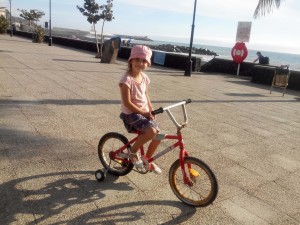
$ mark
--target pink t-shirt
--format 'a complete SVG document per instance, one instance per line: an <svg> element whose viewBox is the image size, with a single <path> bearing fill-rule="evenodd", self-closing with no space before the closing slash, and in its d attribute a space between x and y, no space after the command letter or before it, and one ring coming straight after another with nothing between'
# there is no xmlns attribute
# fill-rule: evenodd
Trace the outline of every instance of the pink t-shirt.
<svg viewBox="0 0 300 225"><path fill-rule="evenodd" d="M148 77L145 73L141 73L142 77L142 79L141 83L137 83L129 74L130 73L126 73L121 79L119 83L120 84L124 84L129 87L131 95L131 102L137 106L141 109L147 111L149 111L148 102L146 95L147 86L149 85L150 81ZM134 112L131 112L124 104L122 100L121 102L121 109L123 113L128 114L130 114Z"/></svg>

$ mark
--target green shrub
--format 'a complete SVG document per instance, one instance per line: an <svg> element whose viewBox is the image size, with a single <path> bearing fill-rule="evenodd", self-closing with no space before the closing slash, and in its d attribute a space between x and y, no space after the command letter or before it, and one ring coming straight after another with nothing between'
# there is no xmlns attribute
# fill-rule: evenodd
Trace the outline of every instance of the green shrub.
<svg viewBox="0 0 300 225"><path fill-rule="evenodd" d="M44 29L40 26L37 26L34 31L33 36L33 42L38 43L42 43L44 40L45 33Z"/></svg>
<svg viewBox="0 0 300 225"><path fill-rule="evenodd" d="M5 17L2 15L0 17L0 34L2 34L6 33L9 26L9 24Z"/></svg>

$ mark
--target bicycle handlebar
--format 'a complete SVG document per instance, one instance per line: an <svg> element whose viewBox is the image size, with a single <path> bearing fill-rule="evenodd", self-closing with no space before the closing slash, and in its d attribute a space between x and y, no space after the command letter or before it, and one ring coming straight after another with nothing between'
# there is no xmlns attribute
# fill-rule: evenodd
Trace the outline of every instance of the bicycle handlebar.
<svg viewBox="0 0 300 225"><path fill-rule="evenodd" d="M161 107L151 112L152 115L156 115L164 112L163 108Z"/></svg>
<svg viewBox="0 0 300 225"><path fill-rule="evenodd" d="M172 105L168 106L164 108L161 107L151 112L152 115L156 115L162 113L167 110L178 106L180 105L184 105L192 102L192 100L191 99L187 99L187 100L176 103Z"/></svg>

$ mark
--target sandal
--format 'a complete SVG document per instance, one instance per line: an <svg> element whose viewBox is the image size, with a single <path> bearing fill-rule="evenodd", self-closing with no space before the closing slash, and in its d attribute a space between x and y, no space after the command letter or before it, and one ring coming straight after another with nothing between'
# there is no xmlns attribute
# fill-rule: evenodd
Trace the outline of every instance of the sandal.
<svg viewBox="0 0 300 225"><path fill-rule="evenodd" d="M149 164L149 166L150 172L154 172L156 174L161 174L162 172L162 171L159 167L158 165L153 162Z"/></svg>
<svg viewBox="0 0 300 225"><path fill-rule="evenodd" d="M139 154L135 153L131 153L130 151L130 157L132 164L137 168L135 169L140 169L144 167L144 164ZM133 161L133 159L134 158L137 160Z"/></svg>

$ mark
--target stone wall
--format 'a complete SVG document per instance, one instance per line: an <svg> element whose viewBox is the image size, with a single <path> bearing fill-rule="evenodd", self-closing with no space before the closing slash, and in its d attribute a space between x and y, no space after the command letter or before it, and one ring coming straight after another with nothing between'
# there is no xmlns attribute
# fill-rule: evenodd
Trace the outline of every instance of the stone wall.
<svg viewBox="0 0 300 225"><path fill-rule="evenodd" d="M240 63L240 71L239 75L243 76L247 76L251 77L251 82L258 83L268 85L272 84L273 77L275 72L276 66L270 65L260 65L247 62ZM201 67L201 72L223 73L228 74L237 75L237 69L238 65L231 60L227 59L221 59L215 58ZM291 70L288 87L288 89L300 90L300 71L295 71Z"/></svg>
<svg viewBox="0 0 300 225"><path fill-rule="evenodd" d="M155 64L164 66L169 68L173 68L183 70L185 70L188 62L188 56L186 55L172 53L168 53L160 51L156 51L154 50L152 51L153 53L151 59L152 64ZM131 47L121 47L118 56L120 58L128 60L130 56ZM201 60L200 58L192 57L192 71L197 72L199 72L201 67ZM156 56L160 54L160 58L156 61Z"/></svg>

